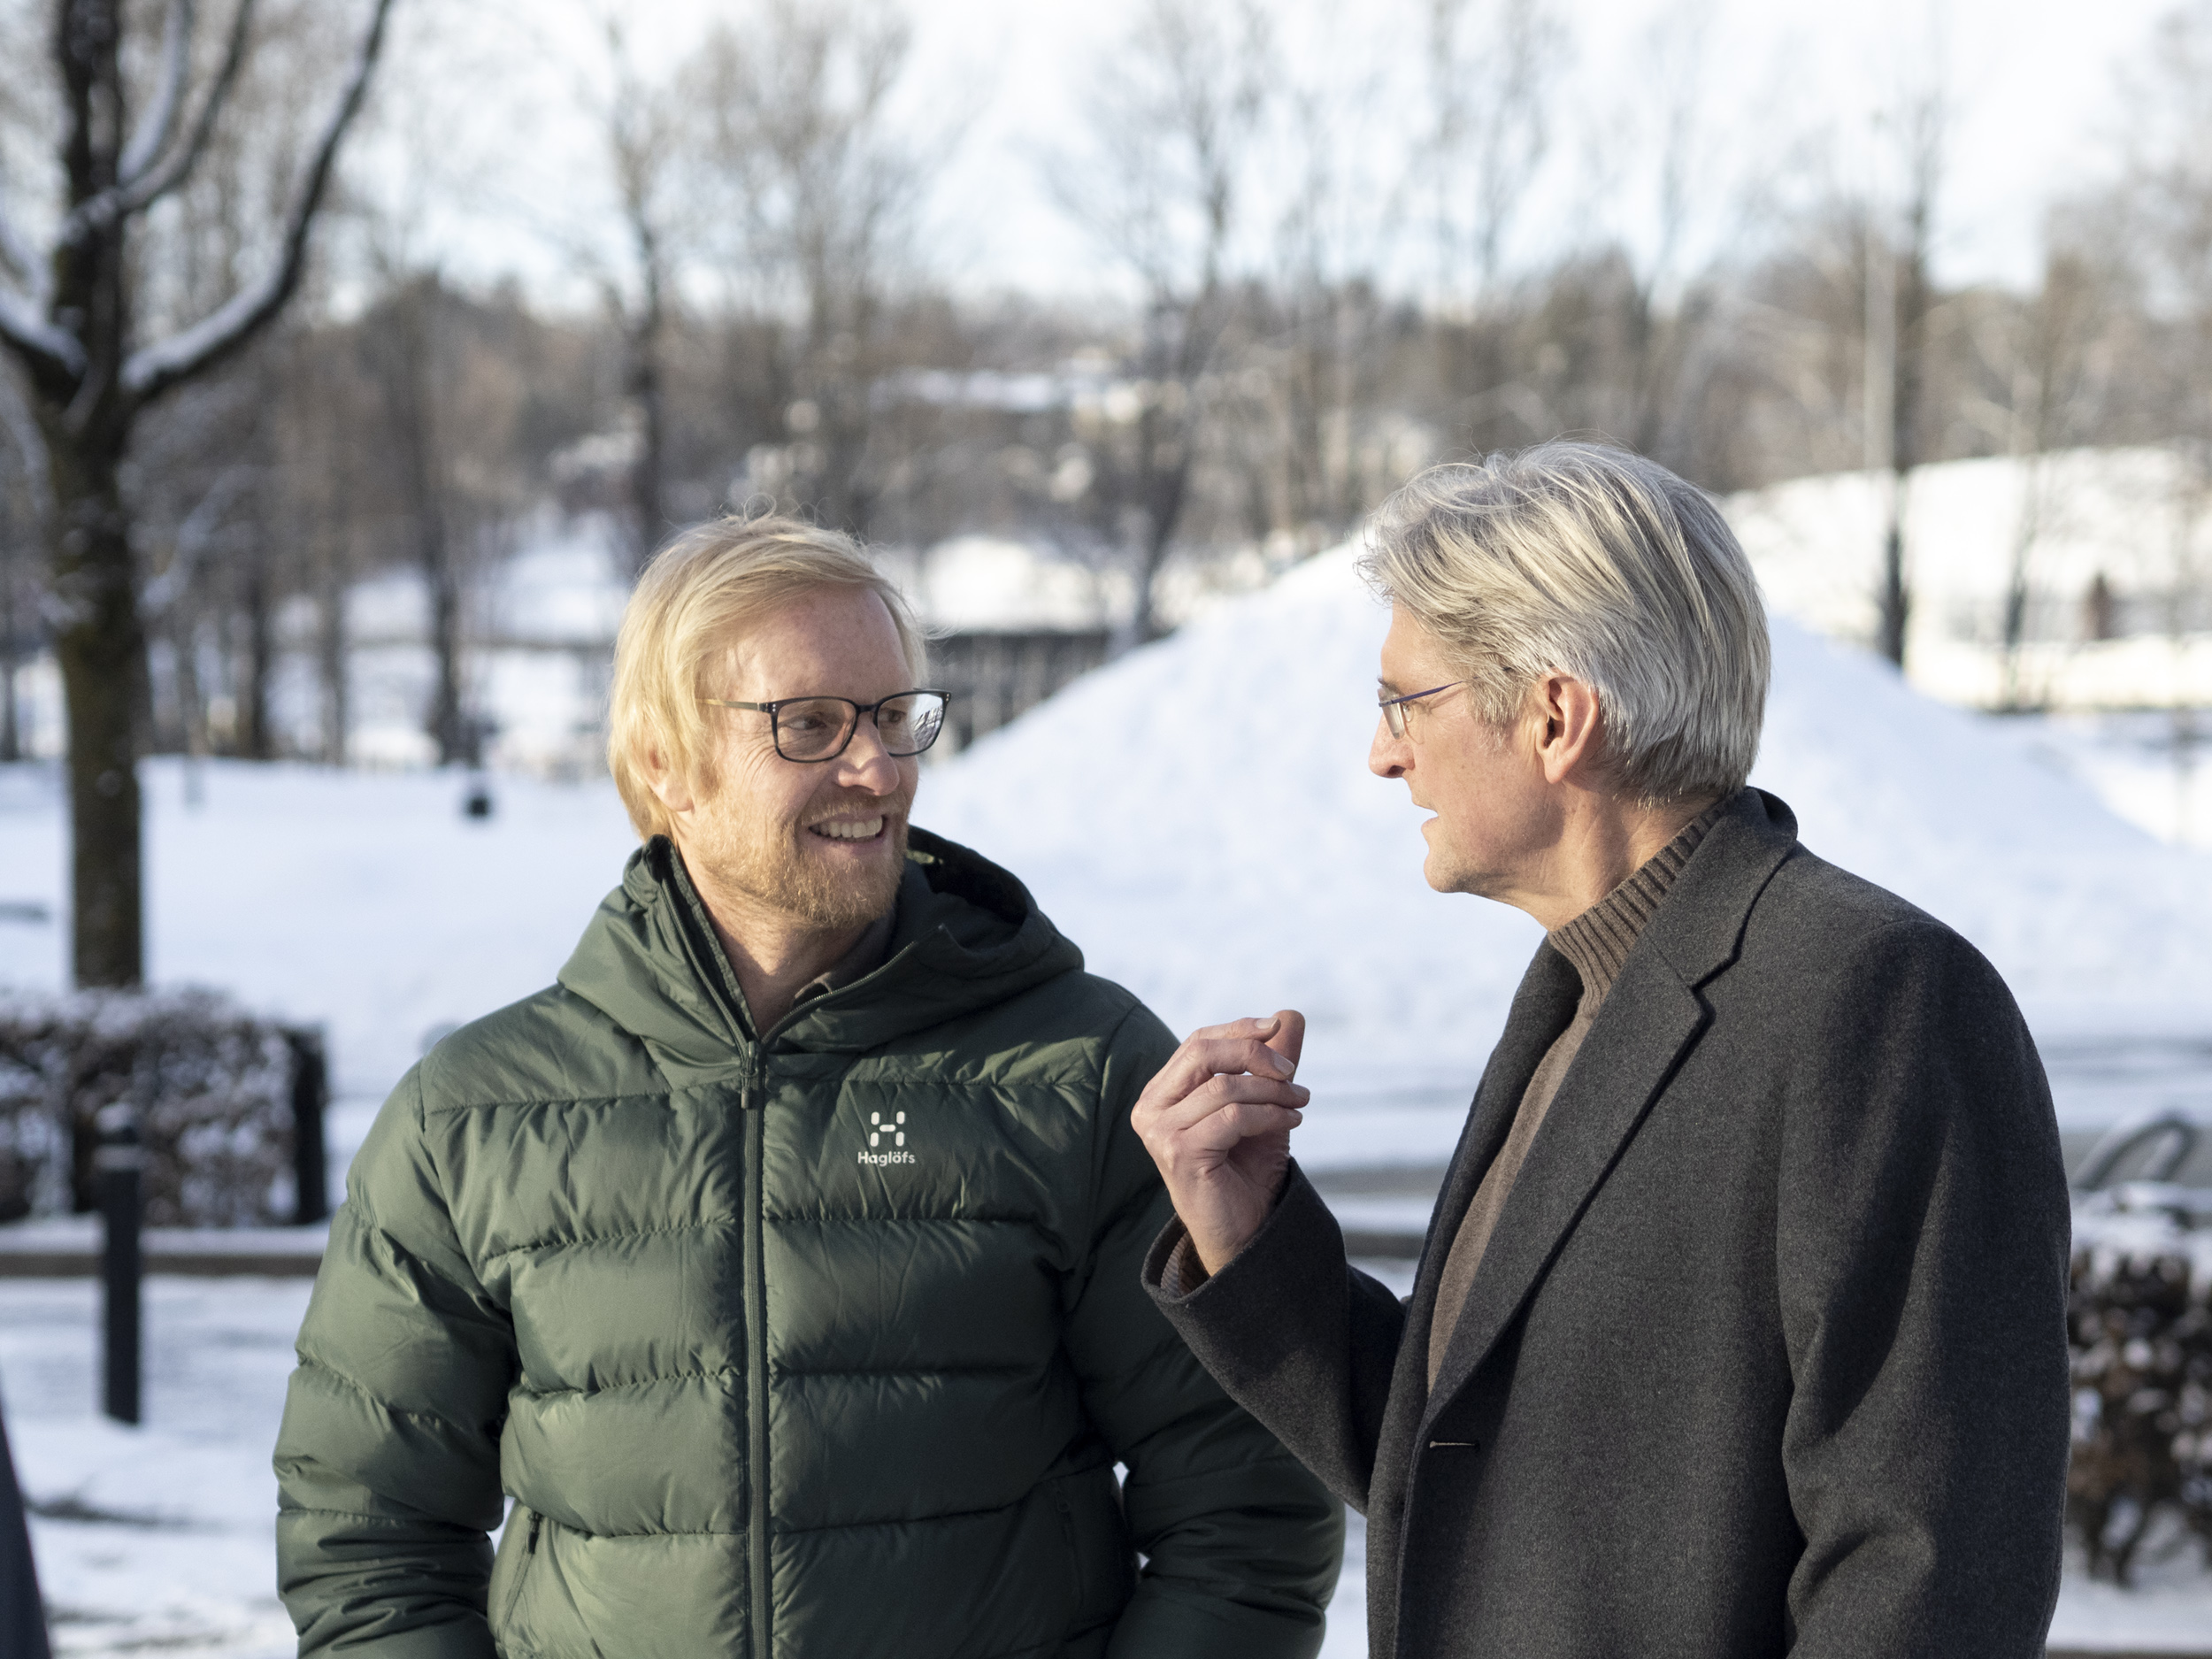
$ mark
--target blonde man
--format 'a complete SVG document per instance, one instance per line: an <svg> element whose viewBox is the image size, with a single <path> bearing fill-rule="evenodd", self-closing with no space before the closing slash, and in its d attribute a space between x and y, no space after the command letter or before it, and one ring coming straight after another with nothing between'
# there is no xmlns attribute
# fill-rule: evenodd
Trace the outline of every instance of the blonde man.
<svg viewBox="0 0 2212 1659"><path fill-rule="evenodd" d="M2065 1302L2070 1216L2051 1103L2030 1035L1990 964L1939 922L1806 851L1783 803L1744 784L1757 748L1769 664L1763 608L1745 557L1711 502L1660 466L1622 451L1563 442L1419 477L1382 511L1368 572L1392 606L1370 767L1424 808L1429 884L1518 906L1548 929L1472 1102L1408 1302L1347 1265L1339 1229L1289 1157L1302 1022L1294 1012L1200 1031L1148 1089L1135 1116L1177 1206L1145 1268L1153 1292L1211 1371L1366 1517L1371 1654L1530 1659L2039 1656L2056 1593L2069 1426Z"/></svg>
<svg viewBox="0 0 2212 1659"><path fill-rule="evenodd" d="M902 599L848 540L791 520L711 523L676 538L640 580L617 645L609 761L642 843L553 987L449 1036L401 1083L356 1161L303 1330L279 1449L280 1584L307 1654L794 1659L1313 1655L1340 1546L1340 1510L1204 1373L1142 1294L1138 1263L1170 1210L1128 1113L1173 1041L1127 992L1089 976L1014 876L908 822L944 703Z"/></svg>

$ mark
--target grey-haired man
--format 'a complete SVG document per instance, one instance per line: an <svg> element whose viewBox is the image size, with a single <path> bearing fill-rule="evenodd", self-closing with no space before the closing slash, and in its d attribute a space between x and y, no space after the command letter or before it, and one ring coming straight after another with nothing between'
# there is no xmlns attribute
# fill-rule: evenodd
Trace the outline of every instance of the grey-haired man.
<svg viewBox="0 0 2212 1659"><path fill-rule="evenodd" d="M2057 1587L2069 1417L2064 1309L2070 1218L2052 1110L2035 1048L1996 972L1942 923L1808 852L1785 803L1744 784L1756 749L1768 671L1764 614L1745 557L1709 500L1660 466L1594 445L1558 444L1418 478L1383 511L1367 573L1394 604L1371 767L1425 807L1430 885L1516 904L1548 928L1479 1087L1407 1302L1346 1263L1340 1233L1289 1156L1302 1020L1294 1012L1202 1030L1180 1047L1134 1112L1178 1211L1144 1268L1156 1299L1225 1387L1366 1517L1371 1653L1538 1658L2039 1655Z"/></svg>

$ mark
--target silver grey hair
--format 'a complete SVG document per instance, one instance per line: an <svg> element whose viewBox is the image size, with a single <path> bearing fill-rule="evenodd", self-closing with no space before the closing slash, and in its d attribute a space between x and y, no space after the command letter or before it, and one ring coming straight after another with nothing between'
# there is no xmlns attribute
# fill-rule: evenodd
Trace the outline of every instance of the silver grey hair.
<svg viewBox="0 0 2212 1659"><path fill-rule="evenodd" d="M1763 602L1747 557L1713 501L1660 465L1622 449L1559 440L1522 451L1428 468L1394 494L1378 511L1361 571L1376 592L1407 612L1445 647L1487 723L1502 733L1520 715L1532 685L1550 672L1566 672L1598 691L1607 764L1618 787L1647 805L1734 793L1744 785L1758 749L1770 672L1769 636Z"/></svg>

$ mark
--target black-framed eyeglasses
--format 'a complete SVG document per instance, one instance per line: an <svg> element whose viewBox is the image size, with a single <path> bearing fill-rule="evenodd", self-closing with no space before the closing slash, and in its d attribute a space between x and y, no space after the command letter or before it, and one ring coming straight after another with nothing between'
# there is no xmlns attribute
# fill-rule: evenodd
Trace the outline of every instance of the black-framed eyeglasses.
<svg viewBox="0 0 2212 1659"><path fill-rule="evenodd" d="M1378 704L1393 739L1404 740L1408 732L1406 706L1468 682L1454 681L1417 692L1387 699L1379 698Z"/></svg>
<svg viewBox="0 0 2212 1659"><path fill-rule="evenodd" d="M941 733L949 694L939 690L914 689L893 695L868 705L834 696L803 696L760 703L703 697L703 704L767 713L771 718L772 739L780 757L800 764L833 760L848 748L864 713L873 718L887 755L902 758L922 753L932 746Z"/></svg>

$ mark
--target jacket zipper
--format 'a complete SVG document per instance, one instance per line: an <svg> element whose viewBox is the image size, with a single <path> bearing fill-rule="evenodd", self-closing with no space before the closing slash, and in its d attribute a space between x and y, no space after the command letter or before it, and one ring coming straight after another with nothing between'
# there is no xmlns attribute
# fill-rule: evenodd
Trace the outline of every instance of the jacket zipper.
<svg viewBox="0 0 2212 1659"><path fill-rule="evenodd" d="M511 1624L514 1613L519 1602L534 1558L538 1549L542 1517L532 1510L526 1534L526 1561L518 1567L514 1581L502 1609L498 1633L503 1634Z"/></svg>
<svg viewBox="0 0 2212 1659"><path fill-rule="evenodd" d="M764 1109L759 1099L765 1042L757 1044L740 1094L744 1140L744 1309L748 1348L747 1363L749 1465L749 1559L754 1659L771 1659L768 1468L768 1400L764 1266L763 1256L764 1193Z"/></svg>

